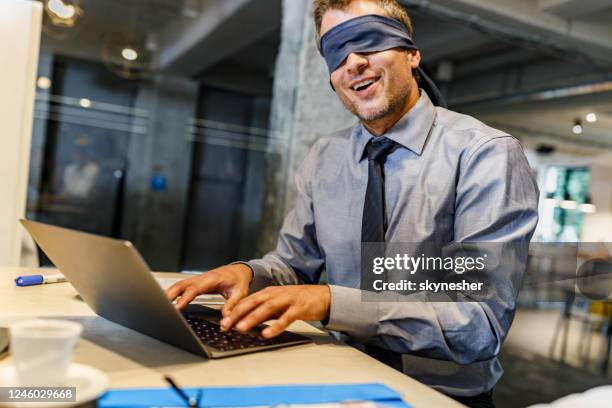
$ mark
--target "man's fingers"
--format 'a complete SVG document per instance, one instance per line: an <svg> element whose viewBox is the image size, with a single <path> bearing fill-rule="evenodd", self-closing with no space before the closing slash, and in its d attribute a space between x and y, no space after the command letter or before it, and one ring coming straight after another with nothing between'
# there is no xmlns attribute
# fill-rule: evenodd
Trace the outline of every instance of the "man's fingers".
<svg viewBox="0 0 612 408"><path fill-rule="evenodd" d="M247 297L241 300L231 309L230 313L221 320L221 326L223 330L229 330L246 315L261 304L261 303L265 302L268 296L261 292L258 292Z"/></svg>
<svg viewBox="0 0 612 408"><path fill-rule="evenodd" d="M187 279L179 281L175 283L167 289L166 290L166 294L167 298L171 301L174 301L183 291L185 287L187 287L190 283L190 279Z"/></svg>
<svg viewBox="0 0 612 408"><path fill-rule="evenodd" d="M273 318L283 311L283 307L287 307L282 303L271 299L255 308L238 321L235 326L238 331L246 332L261 323Z"/></svg>
<svg viewBox="0 0 612 408"><path fill-rule="evenodd" d="M189 286L182 294L180 298L176 303L176 309L177 307L180 311L181 310L186 307L189 303L199 295L198 290L197 292L193 286Z"/></svg>
<svg viewBox="0 0 612 408"><path fill-rule="evenodd" d="M190 278L177 282L166 290L166 296L170 301L174 301L179 296L185 299L185 293L188 291L197 293L190 298L189 302L200 294L209 293L217 289L217 281L214 279L210 279L205 275L201 276L196 278ZM177 304L184 304L180 300Z"/></svg>
<svg viewBox="0 0 612 408"><path fill-rule="evenodd" d="M248 292L244 291L238 290L234 288L232 291L231 295L227 300L225 304L222 309L222 316L225 317L229 316L234 308L238 302L247 296Z"/></svg>
<svg viewBox="0 0 612 408"><path fill-rule="evenodd" d="M204 274L190 286L194 288L198 295L212 293L217 291L219 283L218 280L211 277L209 277Z"/></svg>
<svg viewBox="0 0 612 408"><path fill-rule="evenodd" d="M281 317L268 327L262 331L262 336L268 339L277 336L287 329L288 326L298 319L298 314L294 310L294 308L289 308Z"/></svg>

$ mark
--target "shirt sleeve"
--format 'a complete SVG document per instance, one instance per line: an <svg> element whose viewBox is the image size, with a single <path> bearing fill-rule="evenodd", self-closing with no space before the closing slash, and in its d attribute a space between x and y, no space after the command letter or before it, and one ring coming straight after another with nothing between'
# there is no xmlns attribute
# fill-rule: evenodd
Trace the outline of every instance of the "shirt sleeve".
<svg viewBox="0 0 612 408"><path fill-rule="evenodd" d="M256 259L241 263L248 265L253 270L253 277L250 287L251 293L272 285L314 284L318 282L324 266L324 260L317 243L313 209L311 181L316 159L317 144L315 144L306 157L296 173L295 179L296 191L295 205L285 218L279 236L276 249L270 252L260 259Z"/></svg>
<svg viewBox="0 0 612 408"><path fill-rule="evenodd" d="M412 294L409 299L398 294L395 301L388 301L389 294L368 294L368 302L363 302L361 290L331 285L331 316L325 328L343 332L360 341L402 353L407 353L464 364L488 360L498 354L514 317L516 299L526 264L528 246L537 222L538 188L519 141L508 136L484 140L476 144L464 157L456 187L454 233L454 241L489 243L499 250L500 259L513 261L511 268L501 262L488 279L491 290L487 291L485 298L474 301L447 302L429 301L423 292ZM385 296L386 301L376 301L378 295Z"/></svg>

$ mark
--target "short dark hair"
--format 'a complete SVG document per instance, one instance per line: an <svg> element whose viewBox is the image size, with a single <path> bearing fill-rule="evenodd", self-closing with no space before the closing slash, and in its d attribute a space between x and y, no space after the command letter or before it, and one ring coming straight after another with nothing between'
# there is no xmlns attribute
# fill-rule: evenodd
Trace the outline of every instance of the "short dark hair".
<svg viewBox="0 0 612 408"><path fill-rule="evenodd" d="M385 12L386 16L401 22L407 29L410 36L412 37L413 33L413 27L409 15L403 6L396 0L369 0L374 2L382 8ZM355 0L314 0L314 13L313 13L316 30L317 40L319 40L322 21L324 14L330 9L344 10Z"/></svg>

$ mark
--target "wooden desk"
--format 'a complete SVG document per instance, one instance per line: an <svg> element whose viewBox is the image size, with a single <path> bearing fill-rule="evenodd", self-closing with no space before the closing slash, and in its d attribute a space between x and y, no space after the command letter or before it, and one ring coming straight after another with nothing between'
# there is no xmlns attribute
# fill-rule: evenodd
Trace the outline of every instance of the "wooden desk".
<svg viewBox="0 0 612 408"><path fill-rule="evenodd" d="M157 386L168 386L162 379L162 374L171 374L181 386L233 386L336 383L383 383L402 394L404 400L415 407L462 407L457 402L405 375L342 343L338 342L323 332L303 322L297 322L291 326L291 330L309 335L316 343L216 360L205 360L186 352L108 321L94 314L87 304L79 299L75 290L69 283L54 284L26 287L16 287L13 280L20 275L42 273L37 269L0 268L0 325L5 325L15 320L34 317L56 317L80 322L85 328L76 350L75 361L96 367L107 373L113 388ZM180 277L185 275L163 273L158 275L165 277ZM55 273L47 269L43 273ZM10 357L1 363L9 363Z"/></svg>

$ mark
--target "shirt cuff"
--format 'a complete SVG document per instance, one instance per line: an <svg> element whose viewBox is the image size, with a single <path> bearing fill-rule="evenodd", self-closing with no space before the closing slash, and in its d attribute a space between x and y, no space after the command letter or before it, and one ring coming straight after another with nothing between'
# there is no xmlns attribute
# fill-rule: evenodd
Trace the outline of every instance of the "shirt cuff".
<svg viewBox="0 0 612 408"><path fill-rule="evenodd" d="M249 288L249 293L251 294L256 292L260 290L273 284L265 268L254 261L245 262L243 261L231 262L231 264L242 264L247 266L252 270L253 276Z"/></svg>
<svg viewBox="0 0 612 408"><path fill-rule="evenodd" d="M324 329L343 332L352 336L359 340L365 341L375 335L379 319L378 314L378 302L363 302L361 290L347 287L333 285L329 285L331 296L331 301L329 317Z"/></svg>

